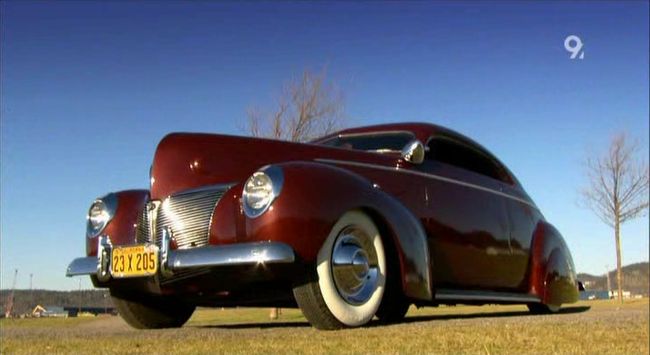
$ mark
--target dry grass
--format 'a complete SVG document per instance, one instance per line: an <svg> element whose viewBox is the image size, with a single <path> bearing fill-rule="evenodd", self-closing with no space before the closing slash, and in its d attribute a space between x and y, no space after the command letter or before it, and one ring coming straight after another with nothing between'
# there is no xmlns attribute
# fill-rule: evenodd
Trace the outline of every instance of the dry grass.
<svg viewBox="0 0 650 355"><path fill-rule="evenodd" d="M608 301L592 301L575 304L560 314L549 316L530 316L524 306L469 306L411 309L404 323L390 326L381 326L372 323L366 328L327 332L315 330L308 325L298 310L284 310L279 321L269 321L267 309L252 309L199 310L185 327L180 329L141 331L131 329L117 317L4 320L0 322L2 341L1 354L28 353L225 353L233 354L274 353L338 353L442 353L501 354L505 353L528 354L648 354L649 320L648 299L628 301L623 305Z"/></svg>

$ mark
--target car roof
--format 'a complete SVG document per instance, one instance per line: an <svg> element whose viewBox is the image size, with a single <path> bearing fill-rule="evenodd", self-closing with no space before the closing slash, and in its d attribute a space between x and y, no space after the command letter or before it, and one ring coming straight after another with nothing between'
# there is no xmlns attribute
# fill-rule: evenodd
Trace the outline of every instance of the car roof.
<svg viewBox="0 0 650 355"><path fill-rule="evenodd" d="M393 123L365 126L346 129L324 136L313 141L315 143L327 140L333 137L354 134L392 132L411 132L418 139L426 145L429 138L434 135L452 138L475 147L487 154L491 158L497 161L509 175L515 185L521 187L521 185L515 176L506 165L493 155L490 151L474 140L462 134L442 126L430 123L418 122L407 122L403 123Z"/></svg>
<svg viewBox="0 0 650 355"><path fill-rule="evenodd" d="M395 132L404 131L413 133L417 139L418 139L426 144L427 139L435 133L453 137L479 145L469 138L459 133L444 127L430 123L416 122L407 122L405 123L392 123L366 126L351 128L342 130L317 139L314 141L316 142L343 135L368 133Z"/></svg>

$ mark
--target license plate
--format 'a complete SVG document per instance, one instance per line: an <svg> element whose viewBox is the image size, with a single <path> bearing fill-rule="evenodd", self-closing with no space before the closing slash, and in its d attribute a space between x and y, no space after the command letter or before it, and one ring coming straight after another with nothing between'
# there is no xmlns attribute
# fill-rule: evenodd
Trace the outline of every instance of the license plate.
<svg viewBox="0 0 650 355"><path fill-rule="evenodd" d="M115 278L138 277L155 275L158 267L158 248L154 245L136 245L125 247L115 247L112 249L111 262L111 275Z"/></svg>

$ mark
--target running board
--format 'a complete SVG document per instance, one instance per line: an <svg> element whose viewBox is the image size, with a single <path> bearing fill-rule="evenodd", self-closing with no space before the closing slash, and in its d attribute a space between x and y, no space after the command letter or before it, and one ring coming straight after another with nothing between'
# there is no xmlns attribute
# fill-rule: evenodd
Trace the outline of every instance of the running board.
<svg viewBox="0 0 650 355"><path fill-rule="evenodd" d="M457 290L453 289L436 289L434 300L447 301L456 301L460 303L464 301L479 302L516 303L538 303L542 301L536 296L528 294L522 294L506 292L480 291Z"/></svg>

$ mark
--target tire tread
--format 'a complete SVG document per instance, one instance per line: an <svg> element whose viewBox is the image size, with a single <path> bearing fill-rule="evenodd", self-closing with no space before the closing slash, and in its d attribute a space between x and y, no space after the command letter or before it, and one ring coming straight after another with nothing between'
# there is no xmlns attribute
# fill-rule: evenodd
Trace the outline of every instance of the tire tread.
<svg viewBox="0 0 650 355"><path fill-rule="evenodd" d="M345 325L336 319L329 310L323 299L318 282L313 281L294 287L293 292L298 305L306 319L310 322L311 325L318 329L325 330L335 330L345 328Z"/></svg>
<svg viewBox="0 0 650 355"><path fill-rule="evenodd" d="M138 329L149 329L176 328L180 327L189 320L196 307L194 306L167 300L156 299L150 300L146 303L128 298L112 291L111 296L120 316L131 326Z"/></svg>

